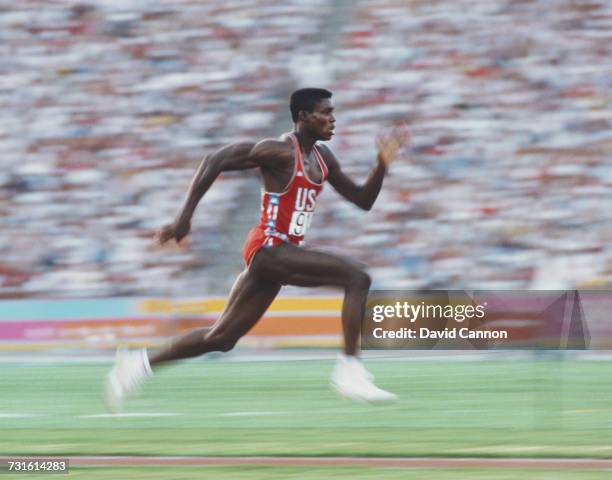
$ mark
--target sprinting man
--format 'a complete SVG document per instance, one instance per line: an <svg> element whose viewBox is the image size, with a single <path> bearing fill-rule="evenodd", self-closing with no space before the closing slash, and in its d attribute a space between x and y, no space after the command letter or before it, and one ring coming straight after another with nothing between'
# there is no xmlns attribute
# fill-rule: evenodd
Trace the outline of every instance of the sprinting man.
<svg viewBox="0 0 612 480"><path fill-rule="evenodd" d="M165 226L156 235L160 245L172 240L179 242L188 235L196 206L221 172L260 168L263 182L261 220L248 234L243 251L246 267L234 284L224 311L213 327L196 329L178 338L163 350L149 356L145 350L118 353L117 363L108 375L105 387L105 401L111 410L119 411L124 397L134 392L156 367L166 363L215 351L227 352L254 326L266 311L283 285L306 286L335 286L344 289L344 299L341 313L345 352L340 354L331 376L330 384L340 395L356 401L375 403L395 400L396 396L375 386L372 375L364 368L358 357L358 343L364 310L371 279L362 266L353 260L305 247L303 241L313 216L317 199L325 181L329 182L340 195L364 210L370 210L380 192L387 169L409 138L406 128L399 128L377 139L378 154L376 163L364 184L359 186L346 176L333 152L326 146L317 142L330 140L334 133L335 120L332 93L325 89L305 88L291 94L290 107L295 131L283 135L278 139L266 139L256 143L237 143L231 144L206 157L196 171L183 206L173 223Z"/></svg>

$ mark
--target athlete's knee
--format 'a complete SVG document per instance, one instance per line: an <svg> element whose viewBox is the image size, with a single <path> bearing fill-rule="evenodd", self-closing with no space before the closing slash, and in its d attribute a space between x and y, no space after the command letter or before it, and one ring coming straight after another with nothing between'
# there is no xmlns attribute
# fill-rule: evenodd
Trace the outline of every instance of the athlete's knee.
<svg viewBox="0 0 612 480"><path fill-rule="evenodd" d="M367 292L371 286L372 280L369 274L364 270L358 270L353 271L349 277L348 280L347 288L355 289L365 291Z"/></svg>
<svg viewBox="0 0 612 480"><path fill-rule="evenodd" d="M227 352L233 349L239 339L231 336L226 333L220 332L210 332L206 337L206 341L209 346L212 350L217 351Z"/></svg>
<svg viewBox="0 0 612 480"><path fill-rule="evenodd" d="M226 338L220 345L219 351L224 352L228 352L232 350L235 346L238 340L239 339L234 339Z"/></svg>

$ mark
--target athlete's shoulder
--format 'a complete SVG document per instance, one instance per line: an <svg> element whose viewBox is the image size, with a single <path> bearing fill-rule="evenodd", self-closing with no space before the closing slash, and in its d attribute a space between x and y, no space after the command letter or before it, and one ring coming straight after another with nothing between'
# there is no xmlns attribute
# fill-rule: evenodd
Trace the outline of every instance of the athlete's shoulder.
<svg viewBox="0 0 612 480"><path fill-rule="evenodd" d="M326 145L322 143L316 143L316 147L320 154L328 169L334 168L338 163L338 161L334 153L331 148Z"/></svg>
<svg viewBox="0 0 612 480"><path fill-rule="evenodd" d="M280 152L291 151L291 144L289 140L282 137L277 138L266 138L259 141L255 144L254 149L266 151L275 151Z"/></svg>
<svg viewBox="0 0 612 480"><path fill-rule="evenodd" d="M256 160L261 164L265 166L272 166L280 161L291 160L293 153L290 143L279 139L267 138L256 143L250 153L250 157Z"/></svg>

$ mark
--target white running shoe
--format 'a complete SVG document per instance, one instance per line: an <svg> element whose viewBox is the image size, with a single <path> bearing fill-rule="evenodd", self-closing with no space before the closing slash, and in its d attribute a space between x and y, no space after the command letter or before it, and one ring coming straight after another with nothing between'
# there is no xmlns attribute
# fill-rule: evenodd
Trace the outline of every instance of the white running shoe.
<svg viewBox="0 0 612 480"><path fill-rule="evenodd" d="M332 388L341 396L357 402L366 403L389 403L397 400L398 398L395 394L388 392L377 387L373 382L373 375L367 371L357 357L340 354L331 375L330 384Z"/></svg>
<svg viewBox="0 0 612 480"><path fill-rule="evenodd" d="M104 401L108 410L114 413L119 413L122 409L124 399L128 396L136 394L146 379L152 376L152 372L147 355L146 349L136 350L131 351L118 348L116 356L116 363L107 376L104 385Z"/></svg>

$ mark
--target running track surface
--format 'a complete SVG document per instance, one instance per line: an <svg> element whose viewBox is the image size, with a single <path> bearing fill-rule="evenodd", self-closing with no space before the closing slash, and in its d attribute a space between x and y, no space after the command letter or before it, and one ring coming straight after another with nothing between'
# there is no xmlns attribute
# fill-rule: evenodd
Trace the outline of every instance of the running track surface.
<svg viewBox="0 0 612 480"><path fill-rule="evenodd" d="M57 460L68 459L71 466L96 466L100 467L119 466L222 466L251 465L308 467L312 466L341 467L357 466L372 467L421 468L497 468L542 469L556 470L563 469L586 470L599 470L612 469L612 459L560 459L544 458L540 459L498 458L475 458L393 457L261 457L183 456L72 456L68 457L56 457ZM0 456L0 465L5 465L7 461L40 459L41 457L14 457ZM44 457L47 461L54 458Z"/></svg>

